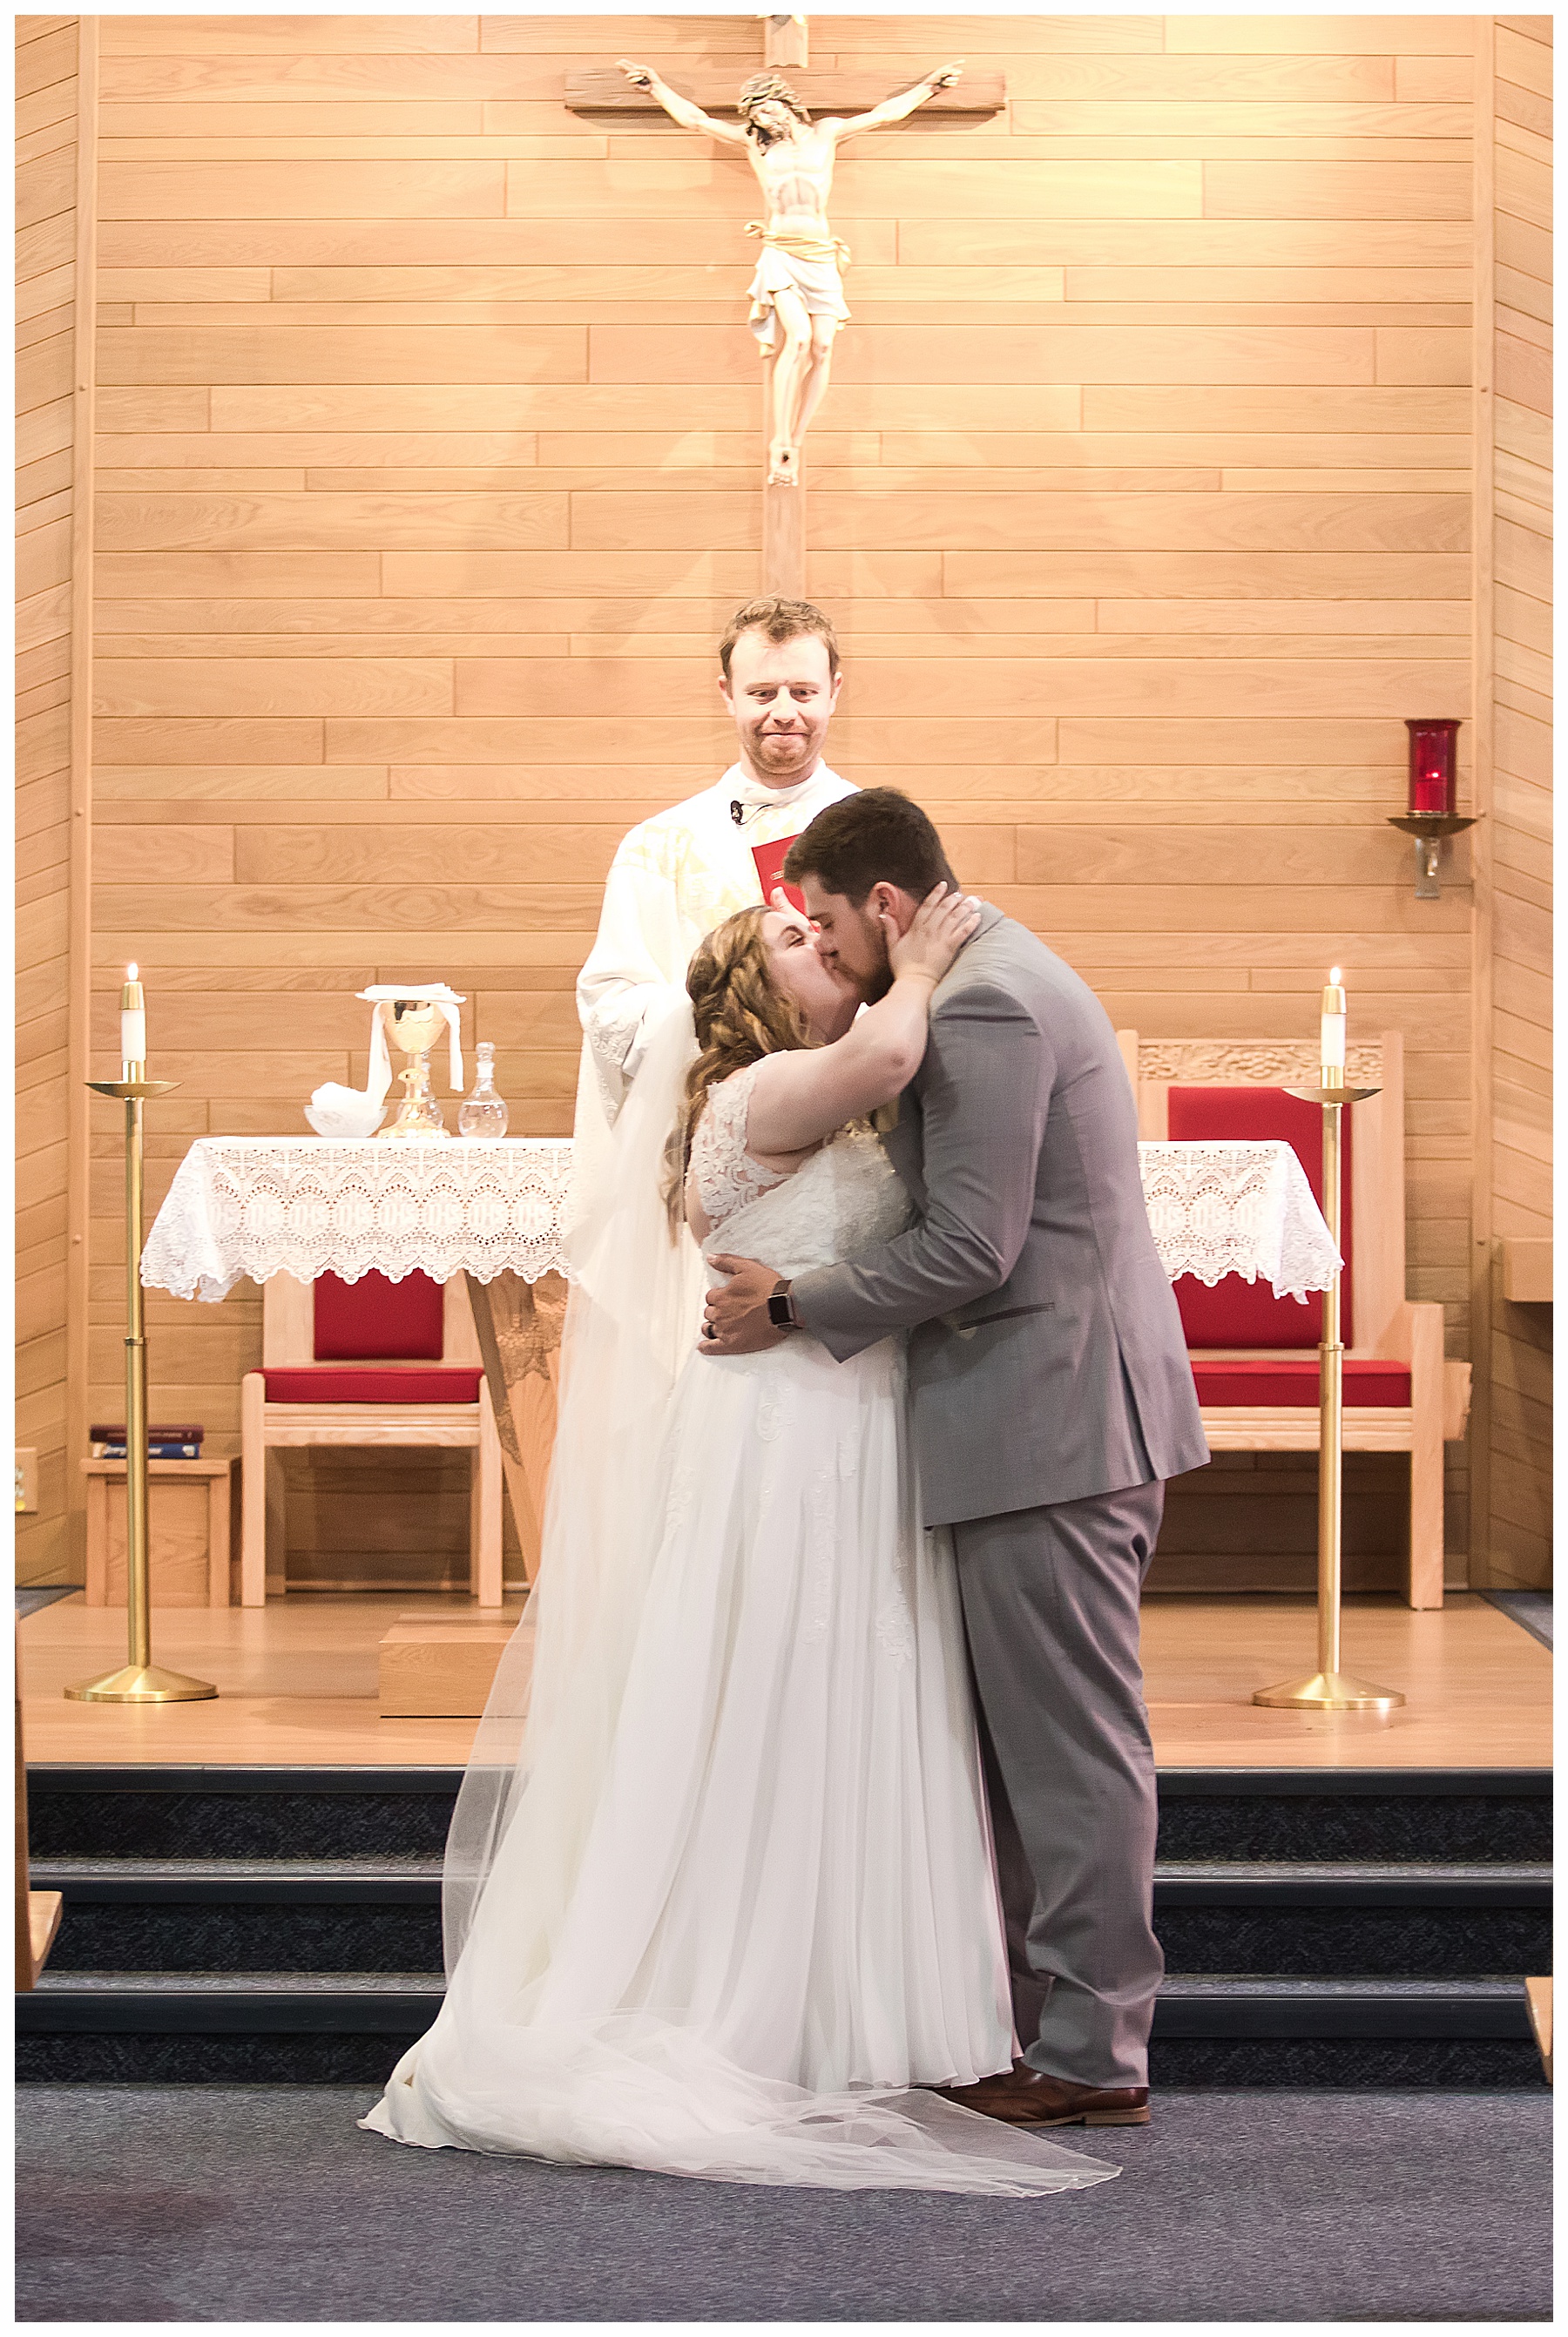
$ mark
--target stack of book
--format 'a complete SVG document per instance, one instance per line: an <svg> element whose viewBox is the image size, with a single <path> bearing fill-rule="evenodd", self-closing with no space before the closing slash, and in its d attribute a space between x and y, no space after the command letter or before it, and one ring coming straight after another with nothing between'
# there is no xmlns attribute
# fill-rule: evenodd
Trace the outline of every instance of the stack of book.
<svg viewBox="0 0 1568 2337"><path fill-rule="evenodd" d="M147 1449L149 1460L200 1459L205 1428L201 1425L153 1425L149 1426ZM127 1457L127 1434L124 1423L93 1426L90 1430L91 1454L93 1459L122 1460Z"/></svg>

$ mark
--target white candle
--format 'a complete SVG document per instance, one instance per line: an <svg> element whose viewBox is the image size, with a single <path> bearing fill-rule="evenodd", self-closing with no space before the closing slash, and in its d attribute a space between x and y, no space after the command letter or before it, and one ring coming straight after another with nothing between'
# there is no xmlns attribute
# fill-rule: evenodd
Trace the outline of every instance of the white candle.
<svg viewBox="0 0 1568 2337"><path fill-rule="evenodd" d="M1347 1057L1347 1002L1339 968L1334 967L1321 996L1320 1059L1324 1086L1344 1086Z"/></svg>
<svg viewBox="0 0 1568 2337"><path fill-rule="evenodd" d="M133 963L129 965L122 994L121 1028L121 1048L122 1067L144 1066L146 1059L146 1029L143 986L137 977L137 964Z"/></svg>

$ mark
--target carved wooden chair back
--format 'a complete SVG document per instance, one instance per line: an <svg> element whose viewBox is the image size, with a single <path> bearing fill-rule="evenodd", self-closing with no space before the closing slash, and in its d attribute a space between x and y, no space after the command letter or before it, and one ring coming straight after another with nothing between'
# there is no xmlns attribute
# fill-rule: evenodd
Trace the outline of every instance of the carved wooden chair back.
<svg viewBox="0 0 1568 2337"><path fill-rule="evenodd" d="M1406 1296L1403 1035L1396 1031L1349 1048L1349 1082L1378 1089L1377 1096L1350 1109L1349 1173L1343 1178L1343 1247L1350 1262L1352 1354L1377 1354ZM1239 1136L1256 1118L1245 1109L1250 1098L1280 1097L1288 1086L1312 1083L1318 1074L1314 1043L1142 1039L1134 1031L1116 1034L1138 1102L1140 1139L1165 1142L1171 1135L1172 1097L1234 1089L1240 1107L1234 1129ZM1316 1346L1320 1311L1266 1296L1262 1306L1243 1284L1230 1309L1238 1324L1259 1327L1271 1309L1278 1330L1261 1339L1190 1337L1189 1345L1215 1354L1265 1355L1282 1346ZM1312 1108L1303 1105L1289 1117L1294 1143L1316 1193L1321 1187L1320 1129L1314 1155ZM1208 1333L1224 1319L1219 1310L1207 1305L1200 1311ZM1210 1126L1224 1115L1204 1114Z"/></svg>

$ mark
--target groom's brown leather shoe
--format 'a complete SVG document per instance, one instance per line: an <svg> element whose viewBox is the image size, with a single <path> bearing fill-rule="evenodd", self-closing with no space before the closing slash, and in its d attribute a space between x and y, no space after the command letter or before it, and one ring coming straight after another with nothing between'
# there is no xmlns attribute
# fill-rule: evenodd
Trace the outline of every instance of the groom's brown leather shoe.
<svg viewBox="0 0 1568 2337"><path fill-rule="evenodd" d="M1021 2058L1011 2069L966 2087L943 2089L948 2098L967 2108L1014 2125L1033 2127L1139 2125L1150 2123L1147 2088L1095 2088L1039 2072Z"/></svg>

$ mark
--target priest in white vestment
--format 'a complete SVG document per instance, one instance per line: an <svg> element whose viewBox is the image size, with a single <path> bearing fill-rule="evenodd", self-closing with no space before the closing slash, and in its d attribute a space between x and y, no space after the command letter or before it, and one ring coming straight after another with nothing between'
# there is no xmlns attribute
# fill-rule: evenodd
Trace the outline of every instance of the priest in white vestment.
<svg viewBox="0 0 1568 2337"><path fill-rule="evenodd" d="M584 1037L574 1125L574 1171L579 1210L596 1188L608 1134L630 1090L652 1032L683 988L687 964L700 939L728 915L763 898L753 848L794 837L828 805L854 790L822 760L822 748L842 679L831 621L809 603L767 595L739 610L720 646L721 695L737 725L739 758L714 786L635 826L621 843L609 875L596 941L576 985Z"/></svg>

